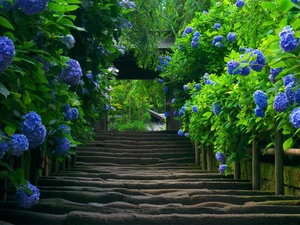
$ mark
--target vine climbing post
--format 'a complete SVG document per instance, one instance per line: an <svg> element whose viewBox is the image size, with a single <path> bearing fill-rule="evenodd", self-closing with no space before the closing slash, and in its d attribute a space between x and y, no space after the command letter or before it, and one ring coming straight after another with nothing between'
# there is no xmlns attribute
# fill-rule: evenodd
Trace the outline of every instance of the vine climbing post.
<svg viewBox="0 0 300 225"><path fill-rule="evenodd" d="M275 194L278 195L283 195L284 193L284 188L283 169L283 149L282 134L282 130L280 129L278 129L278 123L276 120L275 127Z"/></svg>
<svg viewBox="0 0 300 225"><path fill-rule="evenodd" d="M260 151L257 145L256 141L255 136L254 136L252 142L252 189L255 190L260 190ZM254 135L254 131L253 134Z"/></svg>

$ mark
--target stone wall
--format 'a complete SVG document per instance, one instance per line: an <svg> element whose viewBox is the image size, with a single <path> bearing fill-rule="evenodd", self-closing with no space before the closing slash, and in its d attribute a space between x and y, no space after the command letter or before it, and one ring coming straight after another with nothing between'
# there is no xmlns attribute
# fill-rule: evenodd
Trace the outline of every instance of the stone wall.
<svg viewBox="0 0 300 225"><path fill-rule="evenodd" d="M285 195L300 195L300 168L298 167L284 166L284 191ZM261 186L261 190L264 190L275 191L275 167L273 164L265 163L260 163L260 168ZM251 161L249 160L245 160L241 162L241 179L250 180L251 180Z"/></svg>

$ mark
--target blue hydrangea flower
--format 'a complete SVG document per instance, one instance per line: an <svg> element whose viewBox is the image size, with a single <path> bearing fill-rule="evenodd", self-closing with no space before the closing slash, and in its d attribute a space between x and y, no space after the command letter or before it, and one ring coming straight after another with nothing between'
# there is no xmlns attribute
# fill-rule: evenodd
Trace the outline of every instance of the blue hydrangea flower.
<svg viewBox="0 0 300 225"><path fill-rule="evenodd" d="M243 68L242 69L240 73L240 75L244 76L248 76L250 74L251 70L251 68L247 66L246 66Z"/></svg>
<svg viewBox="0 0 300 225"><path fill-rule="evenodd" d="M291 52L297 49L299 42L296 38L294 34L296 34L290 26L285 26L279 34L280 38L280 46L283 51L287 52Z"/></svg>
<svg viewBox="0 0 300 225"><path fill-rule="evenodd" d="M75 42L76 42L74 37L72 36L74 35L69 34L65 36L60 40L67 46L68 50L69 49L73 48L75 44Z"/></svg>
<svg viewBox="0 0 300 225"><path fill-rule="evenodd" d="M253 50L251 55L254 56L252 55L257 55L256 59L255 61L251 61L250 63L250 67L254 70L258 72L260 72L262 69L266 64L265 58L263 54L260 50L256 49L257 50Z"/></svg>
<svg viewBox="0 0 300 225"><path fill-rule="evenodd" d="M299 0L291 0L293 3L298 4Z"/></svg>
<svg viewBox="0 0 300 225"><path fill-rule="evenodd" d="M198 82L195 86L196 90L198 90L198 92L201 88L199 83Z"/></svg>
<svg viewBox="0 0 300 225"><path fill-rule="evenodd" d="M229 32L227 36L227 38L228 42L232 42L236 40L236 36L234 32Z"/></svg>
<svg viewBox="0 0 300 225"><path fill-rule="evenodd" d="M70 129L67 125L63 124L62 123L59 127L59 131L60 130L67 133L68 134L70 134Z"/></svg>
<svg viewBox="0 0 300 225"><path fill-rule="evenodd" d="M288 99L290 105L293 105L294 101L294 98L295 94L292 89L293 85L292 84L288 84L285 88L285 92Z"/></svg>
<svg viewBox="0 0 300 225"><path fill-rule="evenodd" d="M196 42L196 44L199 40L199 37L198 36L194 36L192 40L192 42Z"/></svg>
<svg viewBox="0 0 300 225"><path fill-rule="evenodd" d="M170 112L168 110L166 113L165 111L165 116L166 118L170 116Z"/></svg>
<svg viewBox="0 0 300 225"><path fill-rule="evenodd" d="M240 8L244 6L244 0L237 0L236 4L235 2L236 7Z"/></svg>
<svg viewBox="0 0 300 225"><path fill-rule="evenodd" d="M46 9L48 4L48 0L17 0L17 2L21 10L27 15L31 15L41 13Z"/></svg>
<svg viewBox="0 0 300 225"><path fill-rule="evenodd" d="M42 121L40 115L32 111L22 117L25 120L21 123L20 127L20 131L27 137L29 144L30 148L35 148L42 144L44 142L46 135L46 129L44 125L42 125Z"/></svg>
<svg viewBox="0 0 300 225"><path fill-rule="evenodd" d="M245 53L246 49L245 48L240 46L239 49L239 50L241 53Z"/></svg>
<svg viewBox="0 0 300 225"><path fill-rule="evenodd" d="M65 104L63 107L63 111L66 113L70 108L70 105L69 104Z"/></svg>
<svg viewBox="0 0 300 225"><path fill-rule="evenodd" d="M184 112L186 111L186 108L184 106L180 109Z"/></svg>
<svg viewBox="0 0 300 225"><path fill-rule="evenodd" d="M208 84L213 85L216 83L210 79L209 78L209 74L207 73L205 73L203 77L204 85Z"/></svg>
<svg viewBox="0 0 300 225"><path fill-rule="evenodd" d="M258 90L254 92L253 96L255 104L259 106L261 109L265 109L268 105L268 97L265 92L262 91L262 90Z"/></svg>
<svg viewBox="0 0 300 225"><path fill-rule="evenodd" d="M289 85L295 86L296 84L296 77L292 74L290 74L288 75L283 78L283 82L285 87Z"/></svg>
<svg viewBox="0 0 300 225"><path fill-rule="evenodd" d="M227 166L226 164L221 164L219 167L219 172L222 174L224 174L225 170L226 170Z"/></svg>
<svg viewBox="0 0 300 225"><path fill-rule="evenodd" d="M184 33L188 34L192 33L193 29L192 27L187 27L184 31Z"/></svg>
<svg viewBox="0 0 300 225"><path fill-rule="evenodd" d="M215 115L219 115L221 111L222 107L221 109L221 106L219 102L215 102L213 105L213 111Z"/></svg>
<svg viewBox="0 0 300 225"><path fill-rule="evenodd" d="M298 104L296 105L300 105L300 88L295 92L294 97L294 102Z"/></svg>
<svg viewBox="0 0 300 225"><path fill-rule="evenodd" d="M62 70L59 75L59 77L63 83L67 84L68 85L74 85L79 84L81 83L81 79L83 75L82 72L80 65L76 60L71 59L67 61L67 67L62 69Z"/></svg>
<svg viewBox="0 0 300 225"><path fill-rule="evenodd" d="M195 31L194 33L194 37L200 37L201 35L199 31Z"/></svg>
<svg viewBox="0 0 300 225"><path fill-rule="evenodd" d="M8 150L8 146L6 142L4 140L0 145L0 161L4 156L5 154Z"/></svg>
<svg viewBox="0 0 300 225"><path fill-rule="evenodd" d="M178 112L176 111L173 112L174 117L178 116Z"/></svg>
<svg viewBox="0 0 300 225"><path fill-rule="evenodd" d="M288 98L285 93L281 92L277 94L274 99L273 107L275 110L275 111L279 112L283 112L287 109L289 105L289 101Z"/></svg>
<svg viewBox="0 0 300 225"><path fill-rule="evenodd" d="M199 43L197 42L192 41L191 44L192 47L195 48L199 46Z"/></svg>
<svg viewBox="0 0 300 225"><path fill-rule="evenodd" d="M135 8L136 7L134 2L127 0L123 0L117 3L117 4L124 8L130 8L128 9Z"/></svg>
<svg viewBox="0 0 300 225"><path fill-rule="evenodd" d="M195 106L192 106L193 113L194 112L198 112L198 110L197 106L193 105Z"/></svg>
<svg viewBox="0 0 300 225"><path fill-rule="evenodd" d="M219 30L221 26L221 24L219 23L215 23L214 25L214 29Z"/></svg>
<svg viewBox="0 0 300 225"><path fill-rule="evenodd" d="M168 92L168 87L164 87L164 92Z"/></svg>
<svg viewBox="0 0 300 225"><path fill-rule="evenodd" d="M14 44L10 38L6 37L0 37L0 73L5 71L8 66L10 65L13 60L15 53L15 49Z"/></svg>
<svg viewBox="0 0 300 225"><path fill-rule="evenodd" d="M189 136L187 131L186 133L185 131L184 136L187 137Z"/></svg>
<svg viewBox="0 0 300 225"><path fill-rule="evenodd" d="M56 143L56 150L55 148L54 152L60 155L62 155L66 154L70 147L70 142L68 138L66 137L62 138L57 138Z"/></svg>
<svg viewBox="0 0 300 225"><path fill-rule="evenodd" d="M0 6L2 6L2 8L0 10L1 11L5 13L9 12L14 6L11 2L4 0L0 0Z"/></svg>
<svg viewBox="0 0 300 225"><path fill-rule="evenodd" d="M272 68L271 67L270 72L269 78L270 80L273 84L276 83L276 77L281 71L282 73L283 68Z"/></svg>
<svg viewBox="0 0 300 225"><path fill-rule="evenodd" d="M208 14L208 12L204 10L202 13L203 14Z"/></svg>
<svg viewBox="0 0 300 225"><path fill-rule="evenodd" d="M300 128L300 108L295 108L290 114L290 121L294 127L295 128L297 129Z"/></svg>
<svg viewBox="0 0 300 225"><path fill-rule="evenodd" d="M171 101L172 104L174 104L176 100L174 97Z"/></svg>
<svg viewBox="0 0 300 225"><path fill-rule="evenodd" d="M87 74L87 78L91 81L93 80L93 75L91 71L90 70Z"/></svg>
<svg viewBox="0 0 300 225"><path fill-rule="evenodd" d="M237 69L240 65L239 63L234 60L232 60L227 63L228 72L230 75L239 74L241 73L242 69L242 68Z"/></svg>
<svg viewBox="0 0 300 225"><path fill-rule="evenodd" d="M219 35L215 37L214 38L212 42L212 45L218 47L222 47L223 45L222 40L223 42L223 36L221 35Z"/></svg>
<svg viewBox="0 0 300 225"><path fill-rule="evenodd" d="M12 155L19 157L20 156L25 152L23 151L27 151L29 147L29 143L28 140L25 135L21 134L13 134L11 137L11 138L8 143L9 151L10 151Z"/></svg>
<svg viewBox="0 0 300 225"><path fill-rule="evenodd" d="M215 156L216 160L222 163L222 164L226 163L226 155L218 151L219 152L216 152Z"/></svg>
<svg viewBox="0 0 300 225"><path fill-rule="evenodd" d="M265 115L265 113L263 109L262 109L258 106L256 106L256 108L254 110L255 115L258 117L259 117L263 118Z"/></svg>
<svg viewBox="0 0 300 225"><path fill-rule="evenodd" d="M157 71L160 72L162 72L162 66L160 65L157 66Z"/></svg>
<svg viewBox="0 0 300 225"><path fill-rule="evenodd" d="M183 88L186 92L188 89L188 85L183 85Z"/></svg>
<svg viewBox="0 0 300 225"><path fill-rule="evenodd" d="M77 109L78 108L70 108L65 114L64 120L67 121L76 120L78 117L79 113Z"/></svg>
<svg viewBox="0 0 300 225"><path fill-rule="evenodd" d="M179 116L183 116L184 115L184 111L180 110L179 112Z"/></svg>
<svg viewBox="0 0 300 225"><path fill-rule="evenodd" d="M184 132L180 129L179 131L178 129L178 134L179 136L183 136L184 134Z"/></svg>
<svg viewBox="0 0 300 225"><path fill-rule="evenodd" d="M25 191L25 188L22 184L17 190L15 196L15 202L21 207L26 208L30 208L39 201L40 193L37 187L29 183L31 182L27 181L27 188L29 188L32 192L32 194L30 194Z"/></svg>

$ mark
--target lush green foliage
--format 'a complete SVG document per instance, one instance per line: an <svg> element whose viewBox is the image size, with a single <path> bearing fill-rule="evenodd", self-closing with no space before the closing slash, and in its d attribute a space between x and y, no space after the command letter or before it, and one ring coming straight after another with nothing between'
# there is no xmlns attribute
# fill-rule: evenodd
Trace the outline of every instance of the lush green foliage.
<svg viewBox="0 0 300 225"><path fill-rule="evenodd" d="M13 41L16 53L12 63L1 73L0 92L0 106L1 113L0 117L1 141L9 142L10 137L14 134L20 133L20 124L24 115L32 110L41 116L43 125L47 128L47 135L43 144L36 149L29 149L30 154L36 151L45 152L49 158L55 157L62 158L57 153L53 153L57 144L57 138L67 137L71 142L71 147L75 147L83 141L92 138L94 122L99 120L106 112L106 107L108 92L109 80L114 79L115 70L111 66L113 60L121 54L117 41L123 27L123 19L134 10L119 6L117 0L99 0L95 1L63 0L49 1L46 10L41 13L30 15L24 14L15 1L0 1L0 36L8 37ZM66 62L70 59L78 60L83 74L82 83L70 86L62 82L58 74L66 67ZM16 187L21 183L26 184L24 172L14 171L9 163L13 155L8 151L0 162L4 169L1 173L1 178L9 178ZM77 120L65 121L65 115L64 108L67 104L79 110L79 116ZM75 39L75 45L64 39L71 34ZM71 133L59 128L61 124L66 124ZM69 149L67 156L74 154L74 150ZM14 6L7 9L7 5ZM89 72L93 75L88 77Z"/></svg>
<svg viewBox="0 0 300 225"><path fill-rule="evenodd" d="M294 35L298 43L300 35L299 26L299 13L300 7L289 0L261 1L245 1L245 5L239 9L232 1L214 2L207 15L199 12L188 26L194 28L192 33L178 36L176 40L174 52L172 59L161 75L173 92L176 101L173 105L176 111L185 105L186 111L181 118L183 122L183 129L189 132L189 137L193 140L208 145L213 144L216 150L227 154L229 164L236 159L241 159L245 154L245 150L250 146L252 138L257 138L261 147L269 147L274 145L274 129L283 129L284 139L283 147L286 149L299 144L298 131L289 120L291 111L299 106L297 103L290 104L284 112L276 112L273 107L275 95L279 92L286 92L282 78L293 73L297 80L291 89L295 93L299 88L298 77L300 73L299 64L299 46L295 51L287 52L280 47L280 39L279 34L288 24L295 31ZM254 113L255 105L252 94L257 90L263 90L268 95L268 107L264 110L265 116L257 117ZM239 65L234 72L249 66L262 66L262 70L258 72L252 69L248 76L234 75L229 75L225 64L234 59ZM259 57L251 51L244 53L239 53L239 47L258 49L264 54L266 65L254 65ZM283 71L277 76L274 85L269 79L270 69L283 67ZM223 35L223 48L212 45L213 38L218 35ZM193 34L196 30L201 33L200 40L197 47L191 45ZM213 113L213 105L216 101L220 103L221 113L217 115ZM225 39L229 32L234 32L237 38L233 43ZM201 90L197 91L194 87L195 83L201 83ZM217 30L213 28L215 23L221 23L221 28ZM183 90L183 84L188 84L188 91ZM194 105L198 107L198 112L191 111ZM205 84L207 79L212 80L214 84ZM210 73L209 77L203 79L204 73ZM278 127L274 126L276 121L279 123Z"/></svg>

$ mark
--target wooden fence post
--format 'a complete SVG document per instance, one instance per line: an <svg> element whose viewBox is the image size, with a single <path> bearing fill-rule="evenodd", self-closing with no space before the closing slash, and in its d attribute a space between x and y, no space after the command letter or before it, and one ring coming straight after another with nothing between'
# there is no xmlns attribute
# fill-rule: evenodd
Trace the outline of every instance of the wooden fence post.
<svg viewBox="0 0 300 225"><path fill-rule="evenodd" d="M207 163L208 171L212 171L213 170L213 166L212 153L212 146L210 145L208 146L207 147Z"/></svg>
<svg viewBox="0 0 300 225"><path fill-rule="evenodd" d="M284 193L284 184L283 165L283 148L282 135L282 131L280 128L279 130L277 129L278 125L278 122L276 122L275 127L275 194L278 195L283 195Z"/></svg>
<svg viewBox="0 0 300 225"><path fill-rule="evenodd" d="M195 165L196 167L200 166L200 159L199 155L198 142L195 142L195 148L194 146L195 154Z"/></svg>
<svg viewBox="0 0 300 225"><path fill-rule="evenodd" d="M241 172L240 165L240 161L237 157L236 160L234 162L234 179L237 180L241 179Z"/></svg>
<svg viewBox="0 0 300 225"><path fill-rule="evenodd" d="M201 152L202 156L202 170L207 170L207 166L206 153L205 146L206 145L202 144L201 148L202 154Z"/></svg>
<svg viewBox="0 0 300 225"><path fill-rule="evenodd" d="M260 150L257 146L255 138L255 136L254 136L252 142L252 190L260 190ZM254 135L254 131L253 134Z"/></svg>

